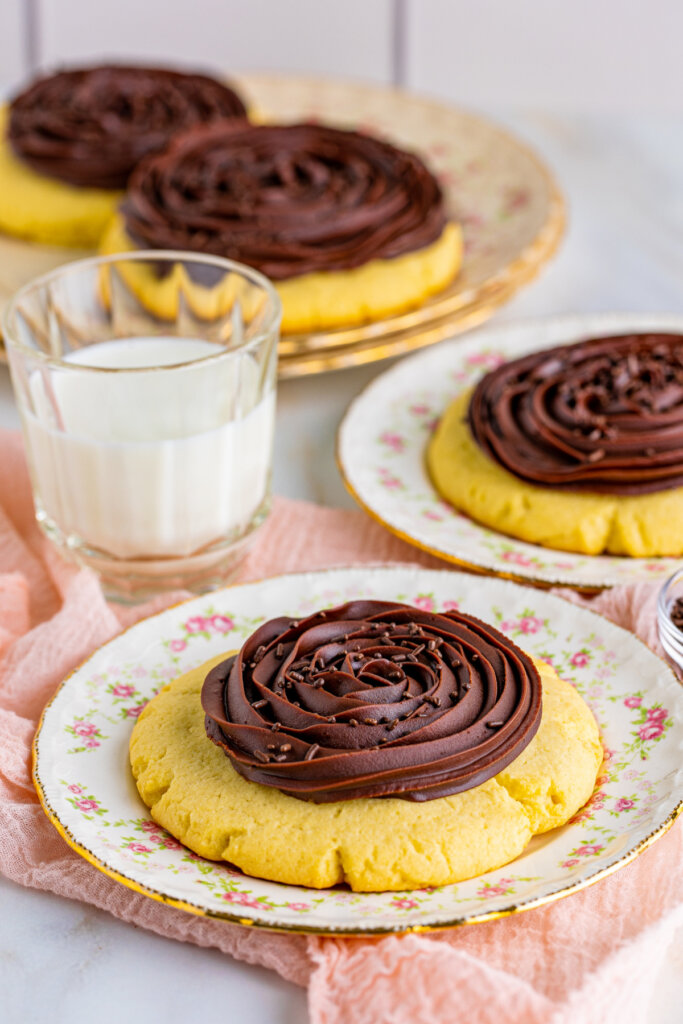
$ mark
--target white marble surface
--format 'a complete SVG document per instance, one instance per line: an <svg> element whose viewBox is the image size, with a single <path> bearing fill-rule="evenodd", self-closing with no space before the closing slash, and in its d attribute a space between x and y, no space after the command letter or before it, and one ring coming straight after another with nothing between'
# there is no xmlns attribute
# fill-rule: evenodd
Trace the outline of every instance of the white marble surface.
<svg viewBox="0 0 683 1024"><path fill-rule="evenodd" d="M302 1024L306 1019L305 993L264 970L235 963L220 954L172 942L123 924L90 907L20 888L0 879L0 1020L5 1024L64 1021L136 1022L159 1017L172 1024L198 1019L219 1007L224 1018L246 1024ZM501 118L537 146L553 164L566 189L570 210L570 232L557 258L541 277L495 317L497 321L564 312L623 310L683 312L683 117L575 117L527 113ZM280 387L276 450L275 491L335 506L353 507L337 474L333 456L334 430L350 398L381 369L370 366L313 379L286 382ZM648 1024L680 1024L683 1001L683 934L659 976ZM0 427L19 425L6 370L0 369Z"/></svg>

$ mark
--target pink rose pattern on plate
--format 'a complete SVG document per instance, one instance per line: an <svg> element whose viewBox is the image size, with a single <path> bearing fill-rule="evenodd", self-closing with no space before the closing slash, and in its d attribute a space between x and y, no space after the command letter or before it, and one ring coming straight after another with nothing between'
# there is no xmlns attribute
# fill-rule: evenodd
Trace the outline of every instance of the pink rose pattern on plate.
<svg viewBox="0 0 683 1024"><path fill-rule="evenodd" d="M623 850L623 829L651 829L662 793L661 782L648 767L651 754L667 742L674 720L669 708L653 698L651 690L623 690L624 661L613 636L604 633L600 619L569 628L526 591L507 591L507 605L494 601L471 610L492 622L535 656L551 664L582 693L593 709L605 739L605 759L591 798L556 839L555 873L571 882L584 875L586 863L599 869L611 860L612 850ZM314 918L324 907L338 907L353 918L375 920L378 911L386 917L417 922L425 911L444 914L459 906L481 906L482 911L527 899L544 880L541 875L517 875L513 864L467 884L382 895L358 894L336 890L320 893L249 879L227 864L214 864L194 855L150 818L142 806L136 816L117 816L108 798L83 782L81 776L66 775L61 782L65 805L93 830L100 848L141 877L173 876L182 879L216 909L240 918ZM182 606L174 611L175 629L156 641L155 654L137 662L110 664L99 658L98 671L88 675L82 690L83 704L63 728L71 745L68 754L100 756L108 744L125 744L137 710L169 679L217 652L237 647L263 618L236 613L217 603L193 602L185 614ZM433 612L472 606L472 584L453 586L453 577L445 577L439 587L399 588L390 596ZM305 586L291 611L294 618L353 597L387 596L371 586L332 586ZM182 651L173 641L183 641Z"/></svg>
<svg viewBox="0 0 683 1024"><path fill-rule="evenodd" d="M88 787L77 783L69 783L64 780L60 780L61 785L66 788L65 798L68 804L78 811L88 820L94 820L94 816L103 816L108 814L107 810L93 794L88 792Z"/></svg>
<svg viewBox="0 0 683 1024"><path fill-rule="evenodd" d="M624 706L635 712L633 722L634 728L632 732L633 741L627 748L631 751L638 752L642 761L650 757L651 744L661 741L667 731L673 724L673 720L668 709L658 704L653 704L648 707L643 702L643 695L641 691L624 699Z"/></svg>
<svg viewBox="0 0 683 1024"><path fill-rule="evenodd" d="M69 753L79 753L93 750L100 746L102 741L107 738L96 724L89 720L90 715L88 718L76 717L73 722L63 727L67 733L74 737L74 744L69 751Z"/></svg>
<svg viewBox="0 0 683 1024"><path fill-rule="evenodd" d="M214 638L226 638L232 634L236 637L232 646L238 646L261 622L262 618L238 618L210 604L201 614L187 615L178 634L164 641L163 645L170 656L170 661L160 662L150 669L136 663L130 666L106 665L103 671L96 672L87 680L86 687L90 697L85 712L64 725L64 731L74 738L74 744L68 753L81 753L96 750L108 737L107 729L121 719L133 723L143 711L149 699L156 694L163 685L181 673L179 656Z"/></svg>

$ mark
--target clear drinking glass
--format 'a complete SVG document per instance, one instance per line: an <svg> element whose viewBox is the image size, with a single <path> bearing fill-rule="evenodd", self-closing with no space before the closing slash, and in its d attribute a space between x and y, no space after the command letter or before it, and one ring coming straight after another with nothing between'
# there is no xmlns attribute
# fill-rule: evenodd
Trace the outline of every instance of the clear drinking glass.
<svg viewBox="0 0 683 1024"><path fill-rule="evenodd" d="M26 286L13 299L5 315L4 332L16 398L21 413L38 523L63 553L98 572L108 596L131 601L177 587L203 592L225 582L235 571L269 509L280 301L269 281L254 270L225 259L182 252L142 252L76 261Z"/></svg>

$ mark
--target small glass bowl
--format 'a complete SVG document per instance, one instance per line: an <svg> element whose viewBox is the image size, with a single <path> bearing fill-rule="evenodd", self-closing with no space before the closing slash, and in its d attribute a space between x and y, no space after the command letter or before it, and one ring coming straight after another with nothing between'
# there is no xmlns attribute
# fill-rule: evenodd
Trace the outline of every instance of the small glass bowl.
<svg viewBox="0 0 683 1024"><path fill-rule="evenodd" d="M683 597L683 567L674 573L664 584L659 592L657 604L657 618L659 635L663 648L670 659L683 671L683 633L673 622L671 618L671 608L678 597Z"/></svg>

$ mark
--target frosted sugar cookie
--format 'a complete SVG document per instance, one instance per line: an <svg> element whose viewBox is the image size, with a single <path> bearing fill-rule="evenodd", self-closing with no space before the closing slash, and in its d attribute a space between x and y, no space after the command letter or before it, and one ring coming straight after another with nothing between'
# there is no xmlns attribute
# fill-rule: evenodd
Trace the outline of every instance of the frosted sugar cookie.
<svg viewBox="0 0 683 1024"><path fill-rule="evenodd" d="M283 302L283 331L292 332L344 326L376 319L420 305L426 298L444 288L458 273L462 259L462 236L459 226L447 220L441 188L421 159L371 136L319 125L294 125L216 125L190 130L157 155L146 160L132 177L120 212L103 237L102 248L107 253L143 248L190 250L227 257L257 268L273 281ZM136 290L147 306L163 314L163 300L150 281L138 281Z"/></svg>
<svg viewBox="0 0 683 1024"><path fill-rule="evenodd" d="M456 882L503 865L520 854L533 834L564 824L590 796L602 757L597 728L583 699L546 664L537 664L493 627L459 612L436 615L392 602L358 601L300 620L272 619L253 634L238 654L195 670L170 683L145 709L134 727L130 748L132 770L141 796L156 820L200 856L228 860L250 875L320 888L346 882L356 891L395 890Z"/></svg>
<svg viewBox="0 0 683 1024"><path fill-rule="evenodd" d="M95 247L114 212L134 166L146 155L162 147L174 133L195 124L219 118L245 118L245 106L232 88L205 75L182 73L159 68L119 66L98 66L64 71L35 80L2 111L0 127L0 230L34 241L55 245Z"/></svg>
<svg viewBox="0 0 683 1024"><path fill-rule="evenodd" d="M436 488L453 506L493 529L546 547L594 555L602 552L639 557L683 555L683 339L680 335L636 334L591 340L542 351L511 361L486 375L472 393L460 394L446 411L428 448L428 467Z"/></svg>

